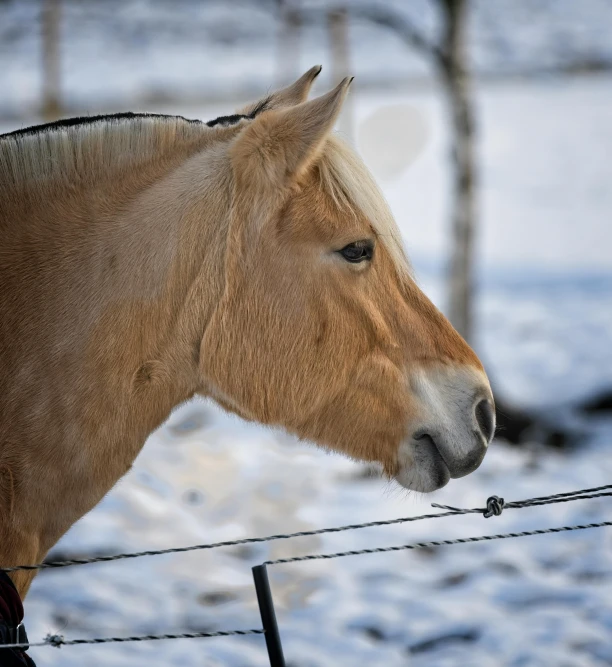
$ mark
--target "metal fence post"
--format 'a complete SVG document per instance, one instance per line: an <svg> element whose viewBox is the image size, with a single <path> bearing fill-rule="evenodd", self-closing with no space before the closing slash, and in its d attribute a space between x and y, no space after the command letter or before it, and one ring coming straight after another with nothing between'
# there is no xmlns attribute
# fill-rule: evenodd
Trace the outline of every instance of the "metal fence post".
<svg viewBox="0 0 612 667"><path fill-rule="evenodd" d="M285 662L274 607L266 566L267 565L263 564L252 568L254 581L267 648L271 667L285 667Z"/></svg>

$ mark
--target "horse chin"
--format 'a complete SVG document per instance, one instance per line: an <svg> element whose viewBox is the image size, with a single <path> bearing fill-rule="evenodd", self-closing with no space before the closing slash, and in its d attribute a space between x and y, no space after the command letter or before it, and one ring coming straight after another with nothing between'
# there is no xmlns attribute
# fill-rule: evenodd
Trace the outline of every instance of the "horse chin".
<svg viewBox="0 0 612 667"><path fill-rule="evenodd" d="M451 475L447 465L432 441L424 440L411 440L400 444L398 455L399 472L394 476L398 483L407 489L425 493L432 492L443 487L449 482Z"/></svg>

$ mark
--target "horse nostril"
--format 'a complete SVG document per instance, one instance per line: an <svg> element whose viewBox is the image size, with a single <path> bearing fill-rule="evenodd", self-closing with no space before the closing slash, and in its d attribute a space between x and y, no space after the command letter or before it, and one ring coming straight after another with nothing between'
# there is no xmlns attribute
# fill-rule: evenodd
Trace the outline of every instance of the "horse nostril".
<svg viewBox="0 0 612 667"><path fill-rule="evenodd" d="M475 409L476 420L487 442L490 442L493 436L495 427L495 416L493 408L489 400L483 398L477 405Z"/></svg>

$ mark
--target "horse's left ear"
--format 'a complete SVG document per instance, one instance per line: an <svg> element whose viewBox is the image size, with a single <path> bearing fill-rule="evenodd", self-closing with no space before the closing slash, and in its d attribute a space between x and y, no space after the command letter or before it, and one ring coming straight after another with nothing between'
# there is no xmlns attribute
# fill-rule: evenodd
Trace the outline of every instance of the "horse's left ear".
<svg viewBox="0 0 612 667"><path fill-rule="evenodd" d="M292 107L267 112L255 118L238 136L231 150L232 159L236 173L256 182L258 188L283 188L301 175L315 160L326 138L333 128L353 77L347 77L334 89L325 95Z"/></svg>
<svg viewBox="0 0 612 667"><path fill-rule="evenodd" d="M303 74L299 79L292 84L271 94L269 96L238 110L238 114L249 116L254 113L259 109L268 110L297 105L305 101L316 78L322 70L322 66L316 65Z"/></svg>

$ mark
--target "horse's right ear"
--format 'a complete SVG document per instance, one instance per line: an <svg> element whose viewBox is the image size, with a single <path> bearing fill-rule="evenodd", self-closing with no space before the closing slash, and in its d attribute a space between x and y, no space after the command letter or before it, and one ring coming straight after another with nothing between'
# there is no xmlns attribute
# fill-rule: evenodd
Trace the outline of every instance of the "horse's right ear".
<svg viewBox="0 0 612 667"><path fill-rule="evenodd" d="M239 110L237 113L249 116L261 108L265 110L293 106L304 102L307 98L314 81L321 71L323 66L317 65L310 69L292 84L280 90L276 91L269 96L247 106Z"/></svg>
<svg viewBox="0 0 612 667"><path fill-rule="evenodd" d="M339 114L353 77L346 77L335 89L324 95L300 104L263 113L248 124L236 139L230 151L236 174L254 184L259 192L272 188L275 192L283 189L298 178L316 159Z"/></svg>

